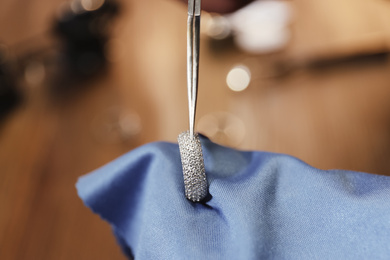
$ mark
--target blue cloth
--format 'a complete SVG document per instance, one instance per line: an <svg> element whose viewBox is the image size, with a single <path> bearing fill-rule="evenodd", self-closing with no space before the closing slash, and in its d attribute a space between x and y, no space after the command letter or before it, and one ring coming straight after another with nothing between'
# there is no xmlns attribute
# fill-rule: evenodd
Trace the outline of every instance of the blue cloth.
<svg viewBox="0 0 390 260"><path fill-rule="evenodd" d="M316 259L390 259L390 177L340 170L325 171L314 168L295 158L285 155L263 152L243 152L220 146L202 137L205 165L209 183L210 199L203 204L189 202L184 196L184 189L178 145L160 142L145 145L126 154L98 170L80 178L77 184L78 193L87 206L111 224L120 243L129 256L133 254L136 259Z"/></svg>

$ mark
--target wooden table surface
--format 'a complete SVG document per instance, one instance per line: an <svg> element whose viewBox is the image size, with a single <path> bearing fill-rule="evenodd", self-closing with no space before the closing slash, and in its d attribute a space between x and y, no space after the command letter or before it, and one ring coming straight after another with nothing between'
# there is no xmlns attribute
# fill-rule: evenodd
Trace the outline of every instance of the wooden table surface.
<svg viewBox="0 0 390 260"><path fill-rule="evenodd" d="M187 128L185 48L186 8L177 2L160 0L140 1L121 1L123 11L114 26L110 43L112 59L109 70L98 78L87 83L81 90L66 98L56 99L48 96L48 85L31 86L25 83L23 90L25 97L24 103L11 113L0 125L0 259L12 260L31 259L124 259L107 224L87 209L78 198L74 185L78 177L99 167L122 154L144 143L161 140L174 142L178 133ZM289 1L294 9L294 19L291 28L293 37L284 51L271 55L249 55L232 48L216 53L209 44L210 40L204 34L202 40L199 99L197 122L206 116L224 113L239 119L244 128L244 138L237 144L228 138L213 137L219 142L242 149L254 149L291 154L318 168L326 169L341 168L379 174L390 175L390 64L386 55L365 58L356 62L333 63L322 67L298 66L289 75L267 78L255 77L247 90L239 93L233 92L226 87L225 78L231 67L239 63L247 65L255 76L275 61L305 64L322 59L388 52L390 29L389 3L384 1L346 0L341 3L335 0L319 3L306 0ZM0 4L0 40L11 46L48 30L62 1L39 1L3 0ZM130 136L118 137L117 116L135 114L139 115L142 131Z"/></svg>

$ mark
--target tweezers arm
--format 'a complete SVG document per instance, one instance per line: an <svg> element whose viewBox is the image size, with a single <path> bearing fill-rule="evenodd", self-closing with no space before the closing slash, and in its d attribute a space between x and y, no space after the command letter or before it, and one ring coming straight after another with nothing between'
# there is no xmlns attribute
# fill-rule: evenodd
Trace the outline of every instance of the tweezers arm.
<svg viewBox="0 0 390 260"><path fill-rule="evenodd" d="M199 16L200 16L201 12L201 0L188 0L188 15Z"/></svg>
<svg viewBox="0 0 390 260"><path fill-rule="evenodd" d="M187 83L188 93L189 115L189 120L190 136L194 136L194 126L195 120L197 99L198 79L199 70L200 32L200 20L201 4L200 0L188 0L188 9L187 32Z"/></svg>
<svg viewBox="0 0 390 260"><path fill-rule="evenodd" d="M193 41L194 37L193 32L193 28L194 22L193 15L188 15L187 26L187 82L188 100L189 122L190 135L193 136L194 122L195 116L195 112L193 108L193 93L192 89L193 75Z"/></svg>

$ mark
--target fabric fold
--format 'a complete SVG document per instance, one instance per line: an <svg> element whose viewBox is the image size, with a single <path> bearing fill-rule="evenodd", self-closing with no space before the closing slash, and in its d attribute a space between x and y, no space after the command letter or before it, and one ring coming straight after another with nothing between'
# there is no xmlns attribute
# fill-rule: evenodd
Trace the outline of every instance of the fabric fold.
<svg viewBox="0 0 390 260"><path fill-rule="evenodd" d="M115 234L124 251L138 259L390 259L390 177L357 172L338 170L325 171L314 168L295 158L285 155L254 151L249 152L239 151L218 145L205 138L201 138L206 171L209 183L210 199L204 203L192 203L185 198L178 144L159 142L145 145L126 154L97 170L80 178L76 186L80 197L90 209L112 225Z"/></svg>

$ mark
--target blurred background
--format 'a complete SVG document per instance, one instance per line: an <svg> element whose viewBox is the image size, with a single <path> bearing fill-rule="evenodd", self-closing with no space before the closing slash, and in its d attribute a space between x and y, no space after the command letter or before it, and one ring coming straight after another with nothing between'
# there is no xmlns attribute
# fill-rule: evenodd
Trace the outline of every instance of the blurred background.
<svg viewBox="0 0 390 260"><path fill-rule="evenodd" d="M186 26L187 12L185 4L174 0L125 1L121 0L1 0L0 5L0 259L8 260L31 259L124 259L113 237L109 226L83 206L74 187L78 177L95 169L142 144L154 141L176 142L177 135L188 128L186 77ZM293 155L316 167L323 169L346 169L390 176L390 65L388 55L390 48L390 2L382 0L337 0L320 1L301 0L287 1L265 0L256 2L227 15L204 12L202 17L200 79L196 128L219 144L241 149L262 150Z"/></svg>

